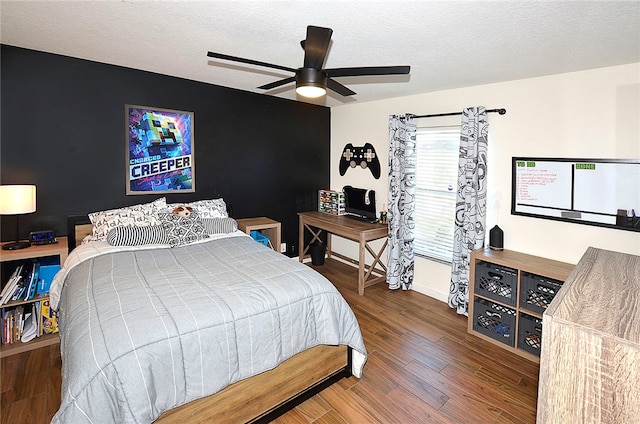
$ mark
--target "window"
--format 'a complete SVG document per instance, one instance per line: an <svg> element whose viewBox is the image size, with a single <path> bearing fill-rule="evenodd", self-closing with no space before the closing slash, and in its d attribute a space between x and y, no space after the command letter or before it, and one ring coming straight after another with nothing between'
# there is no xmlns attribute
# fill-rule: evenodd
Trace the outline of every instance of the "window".
<svg viewBox="0 0 640 424"><path fill-rule="evenodd" d="M414 248L416 254L441 262L451 263L453 254L453 244L459 149L460 126L444 127L418 128L416 136L416 150L417 158L416 181Z"/></svg>

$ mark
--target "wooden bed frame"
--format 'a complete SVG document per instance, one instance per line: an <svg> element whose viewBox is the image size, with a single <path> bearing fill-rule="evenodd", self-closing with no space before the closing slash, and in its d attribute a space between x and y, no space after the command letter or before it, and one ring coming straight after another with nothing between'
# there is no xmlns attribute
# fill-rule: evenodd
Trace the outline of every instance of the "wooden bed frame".
<svg viewBox="0 0 640 424"><path fill-rule="evenodd" d="M340 379L351 376L352 358L351 348L346 346L329 346L321 345L302 352L280 364L277 368L235 383L215 394L186 404L163 413L155 422L161 424L244 422L257 423L268 423L313 396ZM87 235L91 234L92 226L87 216L75 215L68 217L68 233L69 253Z"/></svg>

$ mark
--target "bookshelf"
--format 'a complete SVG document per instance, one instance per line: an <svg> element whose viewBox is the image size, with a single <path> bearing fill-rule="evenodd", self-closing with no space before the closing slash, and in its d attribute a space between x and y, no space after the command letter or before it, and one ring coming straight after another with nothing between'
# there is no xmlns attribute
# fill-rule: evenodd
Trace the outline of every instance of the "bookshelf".
<svg viewBox="0 0 640 424"><path fill-rule="evenodd" d="M57 237L58 243L47 245L33 245L27 248L19 250L0 250L0 262L2 266L2 288L7 282L7 275L11 272L5 272L5 267L12 267L12 263L32 259L54 257L58 257L61 265L63 264L67 257L68 253L68 248L67 237ZM0 345L0 358L2 358L35 349L54 344L59 343L59 335L56 333L39 336L26 343L18 341L11 344L4 344ZM34 302L48 299L48 296L45 294L26 301L16 301L4 304L0 307L0 311L20 305L30 304Z"/></svg>

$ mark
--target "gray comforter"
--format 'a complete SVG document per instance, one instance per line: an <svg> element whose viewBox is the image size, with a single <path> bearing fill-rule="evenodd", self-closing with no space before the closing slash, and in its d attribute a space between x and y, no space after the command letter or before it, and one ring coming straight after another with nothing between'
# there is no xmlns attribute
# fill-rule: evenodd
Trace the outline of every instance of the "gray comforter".
<svg viewBox="0 0 640 424"><path fill-rule="evenodd" d="M111 252L84 259L70 269L64 265L59 306L63 364L62 404L52 423L150 423L165 411L188 402L214 393L234 382L273 368L295 354L319 344L348 345L354 348L354 374L360 376L367 355L358 324L349 306L331 283L312 269L261 245L248 237L231 237L182 247Z"/></svg>

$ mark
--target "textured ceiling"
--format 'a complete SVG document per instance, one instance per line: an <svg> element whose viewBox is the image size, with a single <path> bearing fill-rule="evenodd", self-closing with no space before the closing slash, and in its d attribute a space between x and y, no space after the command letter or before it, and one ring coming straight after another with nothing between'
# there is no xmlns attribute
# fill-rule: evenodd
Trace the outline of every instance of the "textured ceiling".
<svg viewBox="0 0 640 424"><path fill-rule="evenodd" d="M364 66L411 65L410 76L352 77L336 79L358 93L348 99L332 93L312 103L333 106L484 84L623 64L640 62L640 3L636 0L618 1L316 1L123 1L0 1L1 43L133 68L296 100L294 83L266 92L255 87L293 75L284 71L210 59L205 55L211 51L297 68L302 66L304 53L298 42L305 38L307 25L330 27L334 32L325 66L329 68Z"/></svg>

